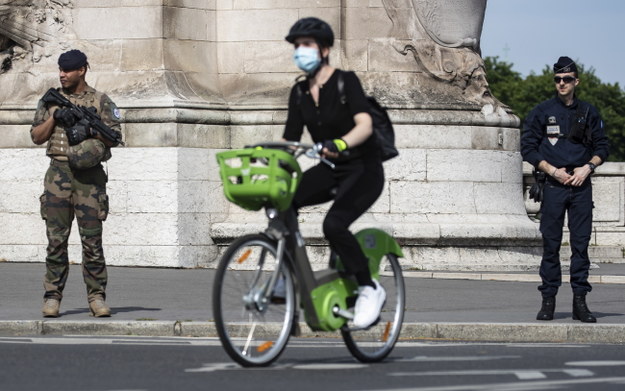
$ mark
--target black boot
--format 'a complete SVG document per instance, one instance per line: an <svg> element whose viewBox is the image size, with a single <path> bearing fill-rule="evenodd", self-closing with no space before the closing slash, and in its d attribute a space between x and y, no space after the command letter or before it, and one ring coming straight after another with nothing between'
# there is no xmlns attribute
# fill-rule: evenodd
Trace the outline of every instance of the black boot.
<svg viewBox="0 0 625 391"><path fill-rule="evenodd" d="M546 321L553 320L555 308L555 296L545 298L543 298L541 309L537 315L536 319Z"/></svg>
<svg viewBox="0 0 625 391"><path fill-rule="evenodd" d="M575 295L573 299L573 313L572 318L575 320L579 320L585 323L596 323L596 319L588 308L585 299L585 295Z"/></svg>

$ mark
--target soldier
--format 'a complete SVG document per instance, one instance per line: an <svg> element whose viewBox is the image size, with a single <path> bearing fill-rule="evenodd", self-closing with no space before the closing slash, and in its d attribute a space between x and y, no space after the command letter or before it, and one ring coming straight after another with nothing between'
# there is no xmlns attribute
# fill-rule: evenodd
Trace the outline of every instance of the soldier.
<svg viewBox="0 0 625 391"><path fill-rule="evenodd" d="M72 221L76 215L82 246L82 264L83 276L86 286L90 313L96 317L108 317L112 312L105 302L106 295L107 273L102 244L102 223L108 215L108 197L106 193L107 176L100 162L110 159L110 148L117 145L88 128L78 129L81 124L72 110L44 102L43 98L39 102L30 133L34 143L40 145L47 142L46 153L51 159L44 181L44 194L40 197L42 217L45 221L48 240L44 286L45 291L42 312L44 317L58 317L60 305L69 270L69 262L67 250ZM121 136L119 110L108 96L90 87L85 80L89 66L86 55L78 50L71 50L59 56L58 63L61 88L57 90L74 104L95 110L103 122ZM76 145L69 145L67 133L79 129L90 137Z"/></svg>
<svg viewBox="0 0 625 391"><path fill-rule="evenodd" d="M602 164L608 157L608 142L602 120L597 109L586 102L577 99L575 88L580 82L576 65L569 57L562 56L553 67L556 96L540 104L530 112L525 121L521 144L522 158L547 175L541 207L540 229L543 239L543 254L540 266L542 305L536 320L553 320L556 294L561 283L560 248L562 240L564 218L567 213L571 247L570 282L574 297L572 309L573 319L588 323L596 323L596 318L587 307L586 296L592 289L588 280L590 261L588 255L588 249L592 227L592 211L593 207L591 177L596 167Z"/></svg>

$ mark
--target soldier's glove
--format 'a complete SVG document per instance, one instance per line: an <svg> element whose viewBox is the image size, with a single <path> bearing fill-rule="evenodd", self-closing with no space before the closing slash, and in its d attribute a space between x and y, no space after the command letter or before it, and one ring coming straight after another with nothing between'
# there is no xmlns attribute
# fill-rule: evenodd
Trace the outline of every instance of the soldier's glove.
<svg viewBox="0 0 625 391"><path fill-rule="evenodd" d="M72 126L66 129L67 138L70 146L76 145L80 143L88 138L94 137L96 134L91 127L87 121L80 121Z"/></svg>
<svg viewBox="0 0 625 391"><path fill-rule="evenodd" d="M323 148L327 149L329 152L338 153L342 152L348 148L347 143L342 139L335 139L333 140L325 140L323 143Z"/></svg>
<svg viewBox="0 0 625 391"><path fill-rule="evenodd" d="M74 125L78 119L69 108L61 108L54 111L53 117L57 124L64 128L68 128Z"/></svg>

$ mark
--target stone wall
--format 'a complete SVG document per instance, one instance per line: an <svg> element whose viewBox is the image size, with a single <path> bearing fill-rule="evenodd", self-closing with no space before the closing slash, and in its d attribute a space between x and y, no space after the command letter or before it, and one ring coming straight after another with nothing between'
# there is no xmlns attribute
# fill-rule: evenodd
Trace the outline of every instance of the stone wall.
<svg viewBox="0 0 625 391"><path fill-rule="evenodd" d="M331 54L331 64L358 72L366 90L390 107L401 156L385 164L387 183L379 202L354 227L381 226L399 239L406 253L405 268L494 270L534 268L538 263L539 237L536 225L527 216L523 195L523 172L519 149L518 119L495 104L477 105L474 100L464 100L473 91L435 79L411 56L400 54L392 42L426 40L426 36L393 35L398 25L390 19L384 4L392 3L401 16L412 10L411 0L321 0L313 2L300 0L61 0L44 10L24 1L0 18L16 14L35 38L15 47L12 68L0 76L0 259L15 262L43 262L46 240L38 202L48 161L42 148L32 145L28 133L37 100L47 88L58 85L56 61L60 53L72 47L87 52L91 66L86 80L95 88L107 92L122 110L126 147L116 148L108 165L111 212L104 229L104 248L109 265L184 267L211 267L232 237L262 228L263 212L245 212L224 200L214 154L221 150L279 138L285 121L287 92L298 74L291 60L292 48L283 40L289 28L299 17L318 16L331 23L338 38ZM322 267L328 254L319 228L326 206L318 206L300 214L303 233L309 239L314 267ZM71 262L80 262L79 240L75 226L70 241ZM617 229L597 235L597 242L616 243L621 236ZM611 181L606 187L613 193L619 186ZM605 221L607 227L618 223Z"/></svg>

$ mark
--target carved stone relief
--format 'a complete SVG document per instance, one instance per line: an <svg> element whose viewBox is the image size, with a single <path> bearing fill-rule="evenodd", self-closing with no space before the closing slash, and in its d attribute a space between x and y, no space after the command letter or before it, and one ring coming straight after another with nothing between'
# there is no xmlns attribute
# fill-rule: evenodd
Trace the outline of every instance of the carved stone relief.
<svg viewBox="0 0 625 391"><path fill-rule="evenodd" d="M489 105L494 110L503 105L491 95L485 75L484 63L480 55L480 39L487 0L382 0L386 11L393 23L392 36L392 46L403 55L411 54L421 70L437 80L462 91L465 101L482 106Z"/></svg>
<svg viewBox="0 0 625 391"><path fill-rule="evenodd" d="M0 0L0 74L8 72L12 70L27 71L31 66L45 58L49 57L59 49L66 49L69 38L69 26L71 26L71 9L73 5L73 0Z"/></svg>

